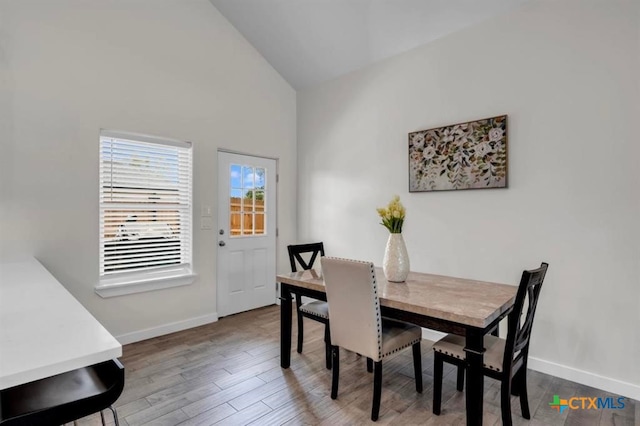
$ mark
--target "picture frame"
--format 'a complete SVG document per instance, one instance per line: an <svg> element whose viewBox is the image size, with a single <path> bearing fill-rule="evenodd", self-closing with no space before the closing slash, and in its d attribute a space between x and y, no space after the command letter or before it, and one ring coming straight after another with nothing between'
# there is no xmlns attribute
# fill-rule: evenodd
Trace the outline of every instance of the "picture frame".
<svg viewBox="0 0 640 426"><path fill-rule="evenodd" d="M425 192L470 189L507 188L508 155L507 146L507 114L482 119L408 133L409 181L409 192Z"/></svg>

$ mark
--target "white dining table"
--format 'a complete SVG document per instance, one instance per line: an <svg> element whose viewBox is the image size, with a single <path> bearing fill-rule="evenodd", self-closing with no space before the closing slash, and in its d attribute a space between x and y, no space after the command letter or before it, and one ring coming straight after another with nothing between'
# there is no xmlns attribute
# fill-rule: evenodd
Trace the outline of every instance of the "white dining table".
<svg viewBox="0 0 640 426"><path fill-rule="evenodd" d="M83 306L34 257L0 263L0 390L114 359L122 356L122 346Z"/></svg>

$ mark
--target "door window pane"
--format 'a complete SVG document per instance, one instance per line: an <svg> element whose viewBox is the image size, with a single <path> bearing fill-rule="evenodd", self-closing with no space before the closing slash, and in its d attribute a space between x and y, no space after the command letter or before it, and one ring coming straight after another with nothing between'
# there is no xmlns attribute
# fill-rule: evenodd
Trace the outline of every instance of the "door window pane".
<svg viewBox="0 0 640 426"><path fill-rule="evenodd" d="M230 235L235 236L241 235L242 228L241 227L241 217L240 213L231 213L230 216Z"/></svg>
<svg viewBox="0 0 640 426"><path fill-rule="evenodd" d="M241 237L260 235L265 235L266 231L266 211L265 204L267 188L266 187L266 169L262 167L256 167L249 165L243 165L233 164L230 168L230 201L229 206L230 228L230 236Z"/></svg>
<svg viewBox="0 0 640 426"><path fill-rule="evenodd" d="M264 212L265 210L265 194L264 190L256 190L255 193L255 211L258 212Z"/></svg>
<svg viewBox="0 0 640 426"><path fill-rule="evenodd" d="M230 184L231 188L236 188L241 189L242 187L242 181L241 166L239 165L231 165L230 170Z"/></svg>
<svg viewBox="0 0 640 426"><path fill-rule="evenodd" d="M263 168L259 168L259 167L255 169L254 180L255 188L260 188L264 189L265 183L265 169Z"/></svg>
<svg viewBox="0 0 640 426"><path fill-rule="evenodd" d="M247 189L250 188L254 188L254 168L249 166L243 166L243 188Z"/></svg>
<svg viewBox="0 0 640 426"><path fill-rule="evenodd" d="M243 211L246 212L252 212L254 209L254 199L253 201L254 194L254 190L247 190L243 199Z"/></svg>
<svg viewBox="0 0 640 426"><path fill-rule="evenodd" d="M253 214L246 214L245 212L244 217L243 226L243 230L242 234L245 235L253 235Z"/></svg>
<svg viewBox="0 0 640 426"><path fill-rule="evenodd" d="M265 216L264 214L256 213L255 216L255 222L254 233L257 235L264 235L265 233Z"/></svg>

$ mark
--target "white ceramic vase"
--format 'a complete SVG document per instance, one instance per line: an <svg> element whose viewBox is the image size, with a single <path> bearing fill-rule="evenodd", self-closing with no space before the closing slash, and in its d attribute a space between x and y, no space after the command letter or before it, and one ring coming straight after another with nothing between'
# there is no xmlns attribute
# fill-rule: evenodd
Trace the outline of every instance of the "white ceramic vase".
<svg viewBox="0 0 640 426"><path fill-rule="evenodd" d="M405 282L410 269L410 262L409 258L403 237L401 233L390 233L387 243L383 260L383 270L387 281L396 282Z"/></svg>

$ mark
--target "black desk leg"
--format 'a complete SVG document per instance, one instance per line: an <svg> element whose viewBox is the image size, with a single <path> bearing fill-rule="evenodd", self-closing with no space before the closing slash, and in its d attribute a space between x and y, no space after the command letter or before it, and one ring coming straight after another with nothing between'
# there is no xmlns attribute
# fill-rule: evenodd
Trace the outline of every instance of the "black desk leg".
<svg viewBox="0 0 640 426"><path fill-rule="evenodd" d="M281 349L281 368L290 368L291 348L292 320L292 297L291 292L288 286L281 283L281 339L280 343Z"/></svg>
<svg viewBox="0 0 640 426"><path fill-rule="evenodd" d="M483 416L483 405L484 383L483 365L484 349L483 343L484 337L484 332L477 329L466 329L466 345L465 349L468 366L467 371L466 398L466 404L467 426L474 425L482 426Z"/></svg>

